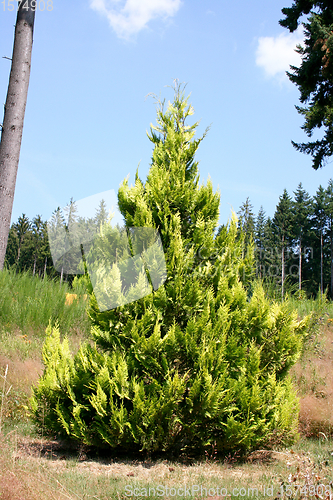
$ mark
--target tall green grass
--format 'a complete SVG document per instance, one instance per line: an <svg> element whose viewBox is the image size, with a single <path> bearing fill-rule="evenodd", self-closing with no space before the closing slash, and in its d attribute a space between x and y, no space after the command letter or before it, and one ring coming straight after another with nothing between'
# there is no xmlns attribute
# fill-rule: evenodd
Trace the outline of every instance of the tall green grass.
<svg viewBox="0 0 333 500"><path fill-rule="evenodd" d="M314 314L320 317L326 316L333 319L333 301L328 300L326 292L322 294L318 291L316 298L307 298L304 290L298 291L298 283L292 284L287 276L284 285L284 300L287 300L291 308L297 310L298 316L302 318L307 315ZM261 282L266 294L271 300L279 302L282 300L281 291L281 285L276 282L273 278L267 278Z"/></svg>
<svg viewBox="0 0 333 500"><path fill-rule="evenodd" d="M50 319L53 323L58 320L61 331L68 334L78 332L89 335L90 327L90 321L86 313L87 303L83 297L85 290L83 286L78 285L75 289L71 289L66 282L61 283L46 277L42 279L37 276L33 276L29 271L16 274L14 269L4 269L0 274L0 331L10 332L19 329L24 334L32 331L37 335L43 336ZM78 297L70 306L66 305L66 293L76 293Z"/></svg>
<svg viewBox="0 0 333 500"><path fill-rule="evenodd" d="M296 294L289 299L292 306L297 310L300 317L304 317L304 316L309 314L314 313L318 315L325 316L325 315L330 318L333 318L333 302L328 300L325 293L322 296L319 292L316 299L297 298Z"/></svg>
<svg viewBox="0 0 333 500"><path fill-rule="evenodd" d="M86 312L88 302L84 301L83 296L86 292L83 279L75 279L73 283L75 285L73 290L66 282L61 283L53 279L46 277L42 279L38 276L32 276L31 271L16 273L15 269L4 269L0 274L0 332L11 332L18 328L24 334L32 331L39 336L43 336L50 319L52 323L59 321L60 330L64 333L79 332L85 335L89 334L91 324ZM298 298L298 294L291 290L286 282L286 293L289 297L290 305L297 310L300 317L314 312L321 316L325 315L333 319L333 302L327 300L326 295L319 296L315 299ZM265 281L264 287L268 296L275 300L281 300L281 290L275 283ZM70 306L66 305L66 293L76 293L78 297Z"/></svg>

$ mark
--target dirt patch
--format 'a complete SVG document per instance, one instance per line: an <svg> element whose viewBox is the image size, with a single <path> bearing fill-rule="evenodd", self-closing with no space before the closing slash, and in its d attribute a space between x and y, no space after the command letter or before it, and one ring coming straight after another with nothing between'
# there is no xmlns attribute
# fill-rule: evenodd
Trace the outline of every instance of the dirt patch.
<svg viewBox="0 0 333 500"><path fill-rule="evenodd" d="M190 466L180 462L172 462L168 460L132 459L109 457L94 459L89 458L85 452L72 446L66 442L43 439L24 437L20 437L17 443L14 460L29 460L38 461L58 471L68 469L68 461L78 471L85 471L97 475L106 475L109 477L134 477L140 480L147 481L157 477L160 479L172 479L180 475L185 480L193 479L197 476L208 478L216 475L220 476L224 469L230 474L230 469L233 469L232 475L237 476L243 473L240 468L229 463L222 464L221 462L193 462Z"/></svg>
<svg viewBox="0 0 333 500"><path fill-rule="evenodd" d="M79 472L85 471L95 475L105 475L111 478L118 478L134 477L141 481L160 480L173 480L179 476L185 481L193 481L197 478L208 480L213 477L225 478L226 476L236 478L248 479L262 476L265 466L280 463L288 467L309 465L310 461L308 456L289 451L283 452L268 450L258 450L250 454L243 463L231 463L227 458L224 462L216 461L195 461L189 465L183 463L166 460L135 460L110 457L95 459L91 459L82 450L75 448L67 442L25 437L20 437L17 443L14 460L28 460L37 461L54 469L58 472L68 469L69 463Z"/></svg>
<svg viewBox="0 0 333 500"><path fill-rule="evenodd" d="M307 465L312 462L307 455L295 453L293 450L287 451L261 450L256 450L247 457L247 461L253 463L262 463L271 464L279 462L285 464L289 467L294 466Z"/></svg>

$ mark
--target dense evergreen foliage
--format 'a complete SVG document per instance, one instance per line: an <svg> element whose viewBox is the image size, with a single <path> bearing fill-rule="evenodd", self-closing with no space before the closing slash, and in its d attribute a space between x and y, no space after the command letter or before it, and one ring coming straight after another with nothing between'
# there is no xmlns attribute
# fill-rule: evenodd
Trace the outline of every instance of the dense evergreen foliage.
<svg viewBox="0 0 333 500"><path fill-rule="evenodd" d="M31 271L33 275L63 278L71 283L76 274L84 271L80 268L81 256L80 244L76 249L66 253L62 247L67 240L62 236L70 229L75 228L71 235L71 240L82 241L89 230L96 233L101 224L108 219L105 203L102 199L93 218L78 217L76 203L71 199L67 206L62 211L59 206L53 213L50 221L43 221L39 214L31 222L24 213L18 218L17 222L11 225L6 252L5 262L6 268L15 268L17 272ZM50 247L50 236L51 238L51 247L56 247L57 251ZM53 258L59 257L56 261L54 266Z"/></svg>
<svg viewBox="0 0 333 500"><path fill-rule="evenodd" d="M215 443L218 450L224 452L246 451L265 445L293 442L297 438L298 402L287 374L290 367L299 357L307 321L299 322L287 303L269 302L260 283L252 281L251 274L254 267L253 241L247 242L244 233L238 230L236 216L216 234L219 212L219 195L213 192L212 184L200 185L195 154L203 137L195 138L196 123L188 126L187 121L194 111L180 87L176 85L174 99L167 109L159 102L156 125L148 136L154 147L151 167L145 184L137 174L134 187L124 181L118 192L119 205L128 230L132 227L148 227L159 231L165 254L167 274L165 282L156 291L134 301L101 313L91 287L90 315L93 321L92 336L93 342L83 343L76 355L72 356L66 338L61 342L58 326L49 326L43 351L45 370L30 402L35 423L46 432L63 437L69 437L84 444L123 450L172 451L176 453L191 450L199 452ZM121 296L121 258L112 262L111 276L101 275L105 290L110 299ZM105 243L114 244L114 230L107 221L100 226L101 250L105 249ZM140 272L133 288L141 286L144 275Z"/></svg>
<svg viewBox="0 0 333 500"><path fill-rule="evenodd" d="M17 271L31 270L33 274L44 275L45 270L50 275L56 273L53 268L48 239L46 222L42 220L40 215L37 215L31 222L24 213L19 217L17 222L12 224L10 229L5 260L6 267L16 267Z"/></svg>
<svg viewBox="0 0 333 500"><path fill-rule="evenodd" d="M307 22L303 22L305 37L304 46L298 46L298 52L301 56L302 60L300 67L291 66L291 72L286 72L291 81L296 84L300 92L300 103L308 105L304 107L295 106L299 113L304 116L305 121L302 127L308 137L312 137L313 133L318 129L324 128L323 138L299 144L292 142L296 149L313 157L312 168L317 169L323 166L333 154L333 62L332 58L333 46L333 6L331 0L294 0L292 7L281 9L285 17L279 23L292 32L296 30L303 15L308 15Z"/></svg>

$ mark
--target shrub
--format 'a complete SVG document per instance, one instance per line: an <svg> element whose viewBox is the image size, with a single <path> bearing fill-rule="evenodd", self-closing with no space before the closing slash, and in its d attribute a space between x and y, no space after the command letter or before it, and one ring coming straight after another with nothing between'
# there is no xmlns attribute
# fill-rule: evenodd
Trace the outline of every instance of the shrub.
<svg viewBox="0 0 333 500"><path fill-rule="evenodd" d="M188 127L186 120L194 112L180 86L176 86L174 99L165 112L161 102L157 112L157 127L152 127L149 137L154 145L152 163L145 185L136 174L135 186L131 187L124 181L118 192L119 207L125 219L126 227L149 227L159 231L165 253L167 274L165 283L156 290L135 301L101 312L91 286L90 316L93 322L92 337L94 343L83 343L75 357L71 356L66 338L61 342L58 326L48 327L43 353L45 370L30 402L35 422L51 433L74 439L84 444L125 450L170 451L179 452L192 449L200 452L215 442L220 452L247 451L266 444L293 442L297 438L298 402L287 373L300 354L308 320L298 322L296 313L292 312L287 302L280 304L268 301L260 283L252 280L254 265L253 251L244 252L244 238L238 238L236 216L216 234L220 199L209 180L206 185L199 185L198 166L194 159L195 153L205 135L198 139L194 138L197 123ZM100 273L100 285L110 299L122 296L120 261L114 260L111 274ZM114 244L114 229L106 223L101 229L100 250ZM128 293L141 286L146 271L138 266L138 280Z"/></svg>

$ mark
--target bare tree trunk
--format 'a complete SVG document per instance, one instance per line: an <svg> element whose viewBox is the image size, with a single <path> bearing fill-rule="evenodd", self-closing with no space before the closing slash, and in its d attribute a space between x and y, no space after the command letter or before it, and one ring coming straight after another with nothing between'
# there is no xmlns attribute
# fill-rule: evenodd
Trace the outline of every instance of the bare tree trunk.
<svg viewBox="0 0 333 500"><path fill-rule="evenodd" d="M20 238L19 243L17 258L17 265L18 267L20 257L21 247L21 240Z"/></svg>
<svg viewBox="0 0 333 500"><path fill-rule="evenodd" d="M333 299L333 233L332 220L331 222L331 232L330 236L331 254L330 258L331 270L330 269L331 275L330 280L331 282L330 284L331 286L330 290L331 294L331 299Z"/></svg>
<svg viewBox="0 0 333 500"><path fill-rule="evenodd" d="M35 252L34 261L33 272L33 276L35 275L36 267L36 263L37 255Z"/></svg>
<svg viewBox="0 0 333 500"><path fill-rule="evenodd" d="M35 10L32 10L31 4L32 0L28 0L25 2L21 2L17 15L11 70L5 107L0 146L0 270L3 269L11 218L19 159L28 89L30 72Z"/></svg>
<svg viewBox="0 0 333 500"><path fill-rule="evenodd" d="M282 237L282 243L281 262L282 267L281 276L282 285L281 289L282 301L284 300L284 288L285 272L285 268L284 245L284 234Z"/></svg>
<svg viewBox="0 0 333 500"><path fill-rule="evenodd" d="M299 291L301 291L302 283L302 240L300 236L299 245Z"/></svg>
<svg viewBox="0 0 333 500"><path fill-rule="evenodd" d="M321 259L320 276L320 280L321 294L323 294L323 233L321 229Z"/></svg>

